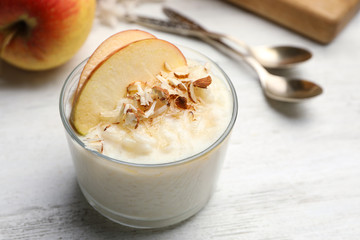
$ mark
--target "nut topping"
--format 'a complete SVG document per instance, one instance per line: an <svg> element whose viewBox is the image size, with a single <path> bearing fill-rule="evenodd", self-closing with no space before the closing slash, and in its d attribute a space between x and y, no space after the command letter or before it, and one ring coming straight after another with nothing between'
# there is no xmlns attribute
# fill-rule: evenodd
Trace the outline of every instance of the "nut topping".
<svg viewBox="0 0 360 240"><path fill-rule="evenodd" d="M183 79L181 78L186 78L190 75L189 74L188 72L174 72L174 76L177 78Z"/></svg>
<svg viewBox="0 0 360 240"><path fill-rule="evenodd" d="M129 128L137 128L140 123L151 124L155 121L157 121L157 117L163 116L176 117L180 116L184 113L188 113L191 120L196 121L196 111L203 100L199 92L197 92L196 88L206 89L213 81L203 66L200 70L199 66L192 66L182 67L172 71L170 65L165 62L164 67L165 71L162 71L153 78L145 82L138 81L132 83L127 86L127 93L126 98L121 99L116 109L110 112L102 113L101 117L107 117L109 125L102 129L105 131L113 124L122 124Z"/></svg>
<svg viewBox="0 0 360 240"><path fill-rule="evenodd" d="M175 88L181 84L181 83L183 83L178 80L174 78L169 78L168 81L169 79L169 84L173 87Z"/></svg>
<svg viewBox="0 0 360 240"><path fill-rule="evenodd" d="M187 100L186 98L181 96L177 96L175 100L175 102L176 106L182 109L188 109Z"/></svg>
<svg viewBox="0 0 360 240"><path fill-rule="evenodd" d="M183 91L187 91L187 89L184 83L180 83L177 87L181 90Z"/></svg>
<svg viewBox="0 0 360 240"><path fill-rule="evenodd" d="M128 109L126 112L124 121L124 125L127 126L134 127L136 129L138 126L140 120L138 114L132 109Z"/></svg>
<svg viewBox="0 0 360 240"><path fill-rule="evenodd" d="M169 91L158 86L155 86L152 88L155 95L157 96L159 100L163 101L168 99L169 95Z"/></svg>
<svg viewBox="0 0 360 240"><path fill-rule="evenodd" d="M193 82L194 87L205 88L206 88L211 84L212 80L210 76L206 76L208 77L201 78Z"/></svg>
<svg viewBox="0 0 360 240"><path fill-rule="evenodd" d="M188 94L191 100L195 103L197 102L197 98L195 94L194 87L194 85L192 81L190 84L189 82L188 93Z"/></svg>
<svg viewBox="0 0 360 240"><path fill-rule="evenodd" d="M151 106L151 108L144 113L144 117L147 118L148 118L152 115L154 114L154 110L157 102L154 102Z"/></svg>

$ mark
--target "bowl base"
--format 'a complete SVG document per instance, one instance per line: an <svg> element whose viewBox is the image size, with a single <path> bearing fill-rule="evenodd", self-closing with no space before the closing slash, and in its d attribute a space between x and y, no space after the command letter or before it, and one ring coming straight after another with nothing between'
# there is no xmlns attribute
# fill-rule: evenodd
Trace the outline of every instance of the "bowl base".
<svg viewBox="0 0 360 240"><path fill-rule="evenodd" d="M197 213L204 208L208 201L209 201L210 197L207 198L205 202L204 202L184 213L178 216L168 218L159 220L147 220L132 218L116 213L100 204L88 194L84 188L79 184L81 190L86 199L91 206L98 212L105 217L112 221L128 227L136 228L141 229L146 229L161 228L170 226L181 222L189 218Z"/></svg>

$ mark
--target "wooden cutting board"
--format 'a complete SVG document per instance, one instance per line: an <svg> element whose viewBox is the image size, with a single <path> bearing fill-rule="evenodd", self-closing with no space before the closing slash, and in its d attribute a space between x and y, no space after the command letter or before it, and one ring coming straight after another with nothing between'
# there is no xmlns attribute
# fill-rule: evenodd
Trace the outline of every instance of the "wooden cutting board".
<svg viewBox="0 0 360 240"><path fill-rule="evenodd" d="M321 43L325 44L331 42L345 26L360 8L360 0L227 0L227 1L275 22Z"/></svg>

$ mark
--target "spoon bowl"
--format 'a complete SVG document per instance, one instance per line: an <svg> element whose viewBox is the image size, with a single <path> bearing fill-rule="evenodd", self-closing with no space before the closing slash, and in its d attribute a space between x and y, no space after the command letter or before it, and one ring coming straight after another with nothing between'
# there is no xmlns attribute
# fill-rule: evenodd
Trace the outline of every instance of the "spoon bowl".
<svg viewBox="0 0 360 240"><path fill-rule="evenodd" d="M276 46L272 47L268 46L258 46L254 47L249 47L250 53L254 58L258 60L258 62L266 68L281 69L286 69L292 67L298 64L309 60L312 56L311 52L303 48L296 47L292 46Z"/></svg>
<svg viewBox="0 0 360 240"><path fill-rule="evenodd" d="M265 95L270 98L274 100L285 102L300 102L314 97L320 95L323 91L321 87L315 83L307 80L299 79L294 79L280 76L272 74L252 55L249 48L246 49L249 50L245 53L241 52L227 44L226 43L217 41L217 39L212 39L213 35L212 33L202 32L203 36L203 40L230 55L234 54L241 58L246 63L255 70L259 78L261 86Z"/></svg>
<svg viewBox="0 0 360 240"><path fill-rule="evenodd" d="M264 66L259 63L258 60L253 57L249 54L245 55L240 52L233 50L236 54L242 58L247 64L255 70L258 75L260 82L262 88L265 95L270 98L276 100L284 102L300 102L314 97L320 95L323 91L321 87L315 83L307 80L289 78L272 74L265 69Z"/></svg>
<svg viewBox="0 0 360 240"><path fill-rule="evenodd" d="M259 74L261 84L265 95L270 98L276 100L286 102L298 102L320 95L323 91L321 87L315 83L308 81L309 80L287 78L275 75L269 74L261 76Z"/></svg>

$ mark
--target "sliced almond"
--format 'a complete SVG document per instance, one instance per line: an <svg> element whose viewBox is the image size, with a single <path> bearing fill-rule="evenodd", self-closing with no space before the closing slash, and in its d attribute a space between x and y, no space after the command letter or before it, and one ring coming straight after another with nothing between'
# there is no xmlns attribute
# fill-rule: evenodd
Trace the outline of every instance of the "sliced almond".
<svg viewBox="0 0 360 240"><path fill-rule="evenodd" d="M189 76L189 72L174 72L174 76L181 79L186 78Z"/></svg>
<svg viewBox="0 0 360 240"><path fill-rule="evenodd" d="M196 87L202 88L206 88L211 84L212 80L213 79L209 76L206 76L206 77L198 79L193 82L193 86Z"/></svg>
<svg viewBox="0 0 360 240"><path fill-rule="evenodd" d="M126 112L124 121L124 125L127 126L134 127L136 129L138 126L140 120L138 114L132 109L128 109Z"/></svg>
<svg viewBox="0 0 360 240"><path fill-rule="evenodd" d="M197 102L197 98L195 94L194 87L194 85L192 81L190 84L189 82L188 90L188 94L190 99L195 103Z"/></svg>
<svg viewBox="0 0 360 240"><path fill-rule="evenodd" d="M176 94L170 94L169 96L169 100L174 100L180 95Z"/></svg>
<svg viewBox="0 0 360 240"><path fill-rule="evenodd" d="M180 83L177 87L181 90L183 91L187 91L187 89L184 83Z"/></svg>
<svg viewBox="0 0 360 240"><path fill-rule="evenodd" d="M177 96L176 100L175 98L175 103L177 107L182 109L186 109L188 108L187 99L187 98L181 96Z"/></svg>

